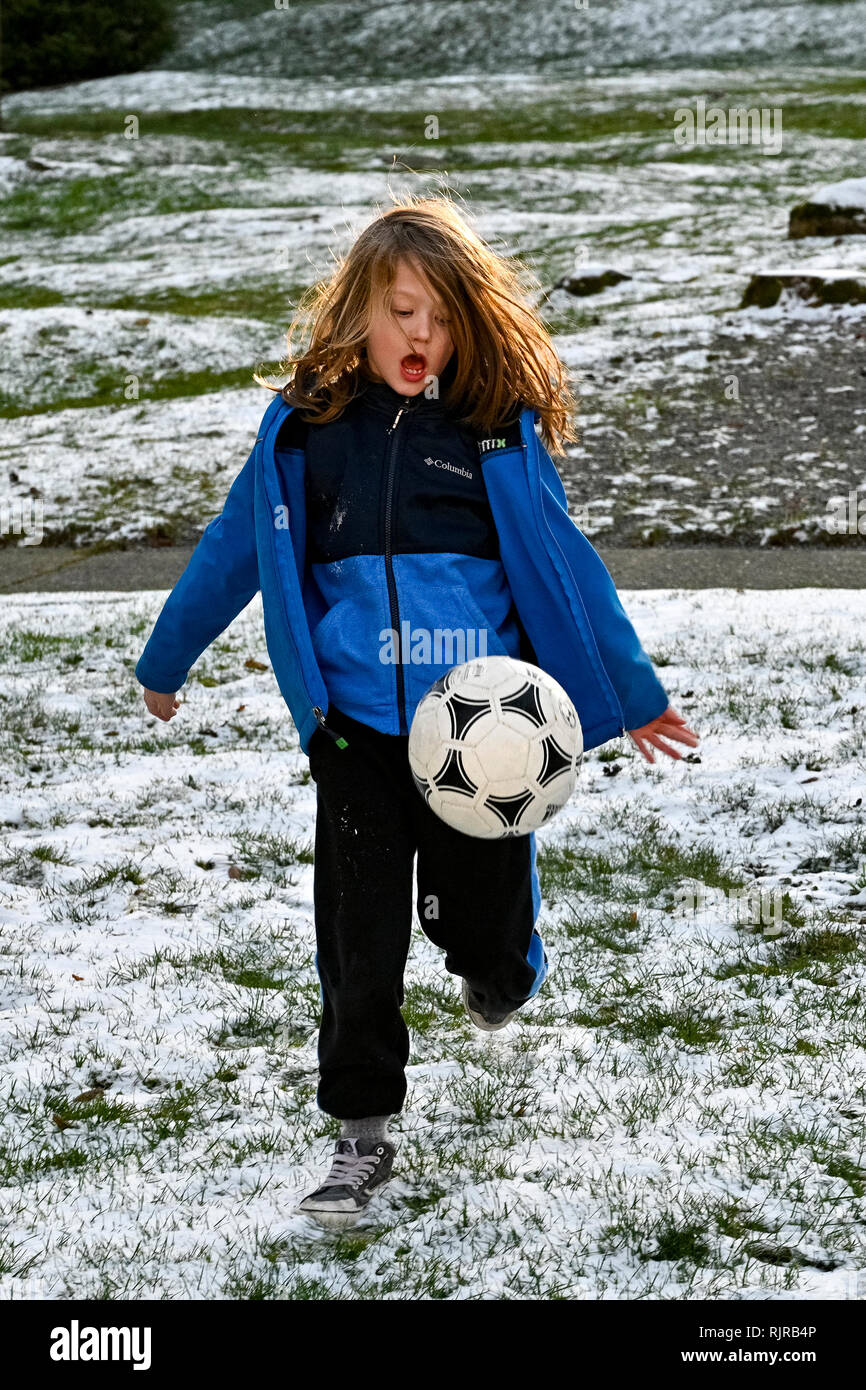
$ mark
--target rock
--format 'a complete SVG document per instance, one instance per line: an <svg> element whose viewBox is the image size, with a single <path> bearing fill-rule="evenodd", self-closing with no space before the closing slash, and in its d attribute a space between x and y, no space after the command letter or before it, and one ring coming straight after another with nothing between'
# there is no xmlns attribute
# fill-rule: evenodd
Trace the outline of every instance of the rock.
<svg viewBox="0 0 866 1390"><path fill-rule="evenodd" d="M820 188L806 201L795 206L790 213L788 236L791 240L809 236L836 236L848 234L866 234L866 178L853 178Z"/></svg>
<svg viewBox="0 0 866 1390"><path fill-rule="evenodd" d="M563 289L574 296L586 296L598 293L608 287L633 278L627 274L599 265L586 265L581 267L573 274L561 277L552 288Z"/></svg>
<svg viewBox="0 0 866 1390"><path fill-rule="evenodd" d="M854 276L840 272L810 272L799 269L794 270L757 273L752 276L739 305L741 309L752 307L765 308L773 307L779 300L784 290L789 292L808 303L816 306L831 304L866 303L866 276L860 275Z"/></svg>

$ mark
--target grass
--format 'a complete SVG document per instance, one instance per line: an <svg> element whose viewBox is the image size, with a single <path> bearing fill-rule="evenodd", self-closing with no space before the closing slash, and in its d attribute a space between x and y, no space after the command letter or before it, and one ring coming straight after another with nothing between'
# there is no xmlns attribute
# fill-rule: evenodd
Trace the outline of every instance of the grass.
<svg viewBox="0 0 866 1390"><path fill-rule="evenodd" d="M823 83L808 69L801 85L807 100L787 100L800 78L793 70L743 78L717 98L725 106L782 104L789 141L780 168L756 146L683 149L673 144L673 113L688 98L676 73L651 96L612 95L591 83L565 94L540 88L525 101L491 101L475 111L451 104L438 111L440 139L424 139L425 110L385 110L338 103L322 110L224 108L146 113L137 143L123 139L124 110L9 114L8 154L60 166L68 156L77 168L32 170L0 203L0 216L21 253L1 264L0 308L49 311L40 348L39 391L11 366L0 412L28 437L28 417L74 410L82 419L67 427L87 449L93 409L154 406L251 386L254 368L276 376L279 363L253 361L258 323L270 342L286 327L300 294L324 268L332 242L328 204L303 175L380 174L391 162L449 180L453 170L474 185L464 196L499 216L503 208L528 211L540 199L552 218L520 221L509 246L547 289L571 268L576 248L585 245L593 259L627 257L651 266L676 251L736 255L727 229L732 201L746 237L778 203L780 179L792 187L833 161L834 178L858 172L837 142L857 142L864 117L854 78L833 72ZM49 505L44 544L78 546L98 540L153 545L188 543L202 526L210 490L183 476L180 489L152 488L120 472L116 496L101 485ZM699 313L718 318L729 313L740 297L686 283L649 287L644 281L586 301L558 302L548 313L549 330L570 339L604 326L618 335L640 310L642 338L657 348L670 331L670 315ZM213 271L199 260L191 275L164 274L175 230L154 225L154 216L180 218L241 207L279 214L293 238L303 222L310 229L283 275L275 271L264 236L261 256L235 256L230 232L216 219ZM764 519L775 526L775 543L787 545L814 508L793 505L769 517L754 515L750 486L734 505L688 506L699 497L654 498L660 514L628 530L633 545L664 546L675 536L701 544L716 510L725 518L714 538L733 545L751 543ZM78 347L70 374L51 372L52 357L67 360L71 347L49 319L52 306L132 313L151 320L136 351L137 399L128 402L123 357ZM654 436L633 430L645 402L628 391L604 393L605 431L628 434L617 447L618 471L643 471L653 461ZM579 176L591 168L602 178L633 178L644 170L657 196L679 165L685 197L700 199L701 215L685 219L667 197L648 196L646 208L611 202ZM179 319L191 322L215 318L214 336L244 340L231 361L214 349L203 362L168 364L159 338L170 343ZM70 250L62 287L35 250L44 236ZM663 429L684 431L683 407L648 389ZM131 251L147 258L146 275L118 277L117 266ZM616 497L615 527L644 493L640 485ZM597 213L603 197L606 225L578 231L580 218ZM106 279L77 273L82 259L106 269ZM713 374L711 410L717 414L720 376ZM795 728L798 712L792 701L782 715ZM822 536L816 543L848 544L847 537ZM718 183L702 176L715 165L723 176ZM66 234L88 237L78 249Z"/></svg>
<svg viewBox="0 0 866 1390"><path fill-rule="evenodd" d="M55 178L15 189L0 200L0 224L7 233L36 232L60 236L79 234L92 230L116 218L118 208L122 208L126 216L160 216L234 205L226 196L204 194L193 188L164 183L155 175L149 179L136 173L108 173L67 178Z"/></svg>
<svg viewBox="0 0 866 1390"><path fill-rule="evenodd" d="M496 104L475 110L445 107L438 111L439 139L425 139L426 111L364 109L363 122L353 107L306 110L223 108L148 113L143 119L139 146L144 153L161 145L172 151L172 163L182 165L186 158L198 166L195 180L168 176L135 160L127 170L59 178L48 169L36 181L13 189L0 202L0 224L10 232L37 231L63 235L88 231L107 223L122 207L126 215L164 216L238 206L228 181L219 171L242 166L246 171L308 168L335 173L369 167L370 157L389 150L418 171L460 163L466 171L500 170L503 147L520 148L520 168L550 164L554 149L557 167L578 169L595 162L635 165L657 157L658 141L671 141L667 160L725 164L731 156L727 146L681 147L673 144L674 112L685 100L673 84L670 92L647 99L577 103L564 99L543 98L509 109ZM782 104L784 130L809 137L860 140L866 132L866 116L854 93L815 89L825 99L804 104L784 101L768 88L733 91L718 100L726 107ZM15 136L7 152L25 158L33 141L91 141L97 151L102 141L125 149L123 111L102 110L9 115L6 128ZM766 158L758 146L742 146L740 157L760 161ZM303 204L287 196L285 207L303 216ZM578 207L589 195L574 193L571 206ZM273 192L266 184L262 196L273 207ZM199 167L205 162L210 168L203 180Z"/></svg>
<svg viewBox="0 0 866 1390"><path fill-rule="evenodd" d="M284 868L313 862L312 848L307 844L301 845L294 839L284 835L263 832L256 834L244 834L239 838L237 851L243 875L248 878L258 878L264 875L279 883L285 882Z"/></svg>
<svg viewBox="0 0 866 1390"><path fill-rule="evenodd" d="M434 1035L440 1033L443 1024L452 1026L465 1018L465 1012L459 995L455 990L453 982L450 978L442 983L412 982L405 986L402 1012L405 1023L411 1034Z"/></svg>
<svg viewBox="0 0 866 1390"><path fill-rule="evenodd" d="M451 145L533 143L601 140L623 134L653 134L663 120L673 123L664 101L611 103L606 109L575 108L570 101L542 100L510 110L494 105L474 110L462 106L438 108L439 138L433 142L424 136L427 109L379 110L365 108L363 123L354 107L330 107L326 110L215 108L197 111L149 112L142 122L142 139L194 141L231 151L231 156L277 146L288 164L306 163L304 156L314 153L321 168L338 168L344 163L343 150L364 151L377 147L398 148L409 140L418 152L438 154ZM11 114L7 123L10 133L41 139L60 138L122 139L124 112L101 110L55 114Z"/></svg>
<svg viewBox="0 0 866 1390"><path fill-rule="evenodd" d="M258 363L253 366L218 371L204 370L177 373L157 379L138 379L136 387L137 393L133 402L125 396L126 382L122 373L105 374L86 384L91 388L78 394L41 402L14 403L0 397L0 418L11 419L44 414L67 409L91 409L108 406L123 407L128 405L191 397L254 385L252 377L253 369L273 376L278 370L278 363ZM55 544L65 544L82 529L71 521L64 530L55 530ZM112 505L117 506L116 499L112 499ZM147 486L139 480L139 487Z"/></svg>
<svg viewBox="0 0 866 1390"><path fill-rule="evenodd" d="M0 285L0 311L36 309L61 305L134 312L140 315L171 315L185 318L216 317L251 319L266 323L286 317L290 305L295 304L305 286L277 278L257 277L255 281L222 284L217 287L202 287L193 292L171 287L156 291L143 289L107 298L96 289L83 289L71 295L40 285Z"/></svg>
<svg viewBox="0 0 866 1390"><path fill-rule="evenodd" d="M280 278L257 277L254 282L222 284L212 288L202 287L194 293L171 287L158 292L133 292L110 300L104 307L141 313L178 315L184 317L234 317L258 320L264 323L280 320L286 315L289 305L295 305L306 286Z"/></svg>
<svg viewBox="0 0 866 1390"><path fill-rule="evenodd" d="M614 847L596 850L569 842L542 847L537 858L543 894L555 903L578 892L614 895L636 903L657 898L664 888L688 878L698 879L708 888L721 888L726 891L744 886L744 878L719 852L708 839L701 843L684 845L667 837L661 816L638 812L629 837Z"/></svg>
<svg viewBox="0 0 866 1390"><path fill-rule="evenodd" d="M866 843L849 788L863 753L857 714L863 647L795 633L789 645L751 634L747 651L721 652L733 631L696 648L686 628L652 651L677 691L693 685L706 739L732 743L771 733L774 764L747 751L718 777L709 762L650 768L624 740L591 753L570 829L539 847L551 980L509 1031L487 1037L471 1027L439 951L415 931L402 1010L411 1045L396 1177L353 1233L330 1234L290 1215L292 1200L327 1164L340 1122L316 1107L321 992L314 965L311 786L271 673L253 678L242 663L262 646L257 611L199 661L171 727L143 719L132 667L157 611L121 597L103 622L66 604L43 624L32 606L0 633L0 753L7 779L0 851L0 937L5 1013L0 1179L16 1235L0 1234L2 1291L44 1269L61 1298L419 1299L734 1298L813 1296L826 1272L862 1263L856 1220L866 1180L861 1161L864 936L835 876L855 878ZM377 171L397 151L413 166L470 171L487 211L534 206L583 215L595 197L544 170L627 174L653 163L727 167L730 150L679 151L668 139L679 97L675 78L658 99L440 111L441 140L424 142L422 112L186 112L147 117L137 159L127 172L40 174L4 202L5 227L21 237L99 234L107 267L117 219L237 207L233 172L242 165L256 184L243 203L272 208L280 170ZM300 265L282 279L270 268L211 284L91 286L3 288L0 308L80 304L166 317L277 320L300 291ZM8 154L84 146L92 165L117 146L120 112L17 119ZM854 80L803 83L815 103L784 103L785 126L800 144L863 134ZM679 228L683 247L701 250L705 227L651 214L612 217L601 238L602 254L658 249ZM143 402L250 384L249 368L143 375ZM575 250L558 224L518 234L519 251L549 283ZM96 503L100 518L150 509L148 487L118 461ZM785 929L777 936L735 914L736 893L757 880L777 890ZM760 150L745 149L727 196L763 205L776 191ZM84 362L76 391L38 409L118 404L118 388L95 362ZM666 423L666 399L651 388L625 392L610 421L623 430L653 404ZM561 315L562 331L581 332L608 311L588 300ZM312 209L288 181L278 196L287 219L307 219ZM71 1217L97 1200L119 1218L109 1229ZM212 502L208 469L192 463L182 487ZM721 103L777 105L759 82ZM164 514L152 539L177 536L182 517ZM838 797L784 774L836 779ZM73 508L67 538L85 538L88 521ZM705 902L689 916L681 893L701 888ZM674 287L653 312L686 302ZM185 169L207 165L194 185Z"/></svg>

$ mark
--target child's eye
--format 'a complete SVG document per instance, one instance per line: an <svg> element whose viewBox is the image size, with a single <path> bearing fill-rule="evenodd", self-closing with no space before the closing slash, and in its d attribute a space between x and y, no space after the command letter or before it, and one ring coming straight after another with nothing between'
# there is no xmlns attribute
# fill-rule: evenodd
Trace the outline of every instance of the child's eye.
<svg viewBox="0 0 866 1390"><path fill-rule="evenodd" d="M412 314L413 310L394 310L395 315L400 317L409 316ZM439 317L438 321L442 324L447 326L451 322L450 318Z"/></svg>

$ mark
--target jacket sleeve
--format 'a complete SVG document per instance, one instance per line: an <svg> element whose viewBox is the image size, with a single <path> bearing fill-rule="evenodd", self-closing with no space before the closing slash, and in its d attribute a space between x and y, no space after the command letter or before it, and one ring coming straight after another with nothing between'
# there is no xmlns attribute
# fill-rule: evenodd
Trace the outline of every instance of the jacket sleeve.
<svg viewBox="0 0 866 1390"><path fill-rule="evenodd" d="M598 553L569 515L567 498L561 478L542 441L538 439L544 516L571 572L585 609L601 659L621 704L625 729L629 731L642 727L663 713L669 705L669 699L623 607L611 576Z"/></svg>
<svg viewBox="0 0 866 1390"><path fill-rule="evenodd" d="M174 693L183 685L195 661L252 599L260 587L254 518L254 449L230 488L222 512L207 525L183 573L166 600L135 668L136 679L147 689L160 693Z"/></svg>

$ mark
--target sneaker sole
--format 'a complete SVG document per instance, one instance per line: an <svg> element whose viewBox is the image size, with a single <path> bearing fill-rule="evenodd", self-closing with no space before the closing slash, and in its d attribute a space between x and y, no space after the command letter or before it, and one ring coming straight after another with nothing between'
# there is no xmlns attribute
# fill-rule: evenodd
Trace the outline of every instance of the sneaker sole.
<svg viewBox="0 0 866 1390"><path fill-rule="evenodd" d="M503 1021L493 1024L487 1022L475 1011L470 1008L468 995L469 991L468 982L463 978L462 985L462 999L467 1014L476 1028L486 1032L498 1031L510 1025L516 1016L516 1011L509 1015Z"/></svg>
<svg viewBox="0 0 866 1390"><path fill-rule="evenodd" d="M295 1207L294 1212L299 1215L304 1216L320 1225L329 1229L345 1229L355 1225L366 1208L353 1212L335 1212L317 1211Z"/></svg>
<svg viewBox="0 0 866 1390"><path fill-rule="evenodd" d="M303 1207L300 1203L293 1208L293 1213L311 1218L320 1224L329 1228L340 1229L344 1227L354 1225L369 1208L371 1202L375 1200L376 1194L392 1180L390 1176L376 1186L370 1199L364 1206L353 1211L340 1211L323 1207L319 1209Z"/></svg>

